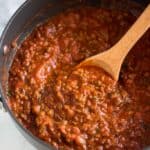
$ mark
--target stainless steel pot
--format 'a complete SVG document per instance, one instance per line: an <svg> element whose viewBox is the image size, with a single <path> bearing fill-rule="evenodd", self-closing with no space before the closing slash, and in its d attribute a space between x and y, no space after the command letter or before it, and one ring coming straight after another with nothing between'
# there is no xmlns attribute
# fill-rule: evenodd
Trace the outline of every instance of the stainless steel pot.
<svg viewBox="0 0 150 150"><path fill-rule="evenodd" d="M16 52L15 48L12 48L12 41L14 44L14 42L18 44L19 45L26 35L39 23L40 23L46 19L66 9L71 7L75 7L79 5L89 5L105 7L112 9L116 8L122 10L130 11L136 15L138 15L146 5L149 1L150 0L119 0L121 1L113 0L82 0L84 1L78 0L71 1L69 0L27 0L17 11L10 20L7 25L4 31L0 40L0 89L2 97L2 101L5 108L7 110L15 124L18 129L26 138L27 140L37 147L37 149L42 150L48 150L53 149L51 146L36 137L26 129L22 127L22 125L17 121L9 107L7 101L7 92L6 94L7 86L7 82L9 69L14 58Z"/></svg>

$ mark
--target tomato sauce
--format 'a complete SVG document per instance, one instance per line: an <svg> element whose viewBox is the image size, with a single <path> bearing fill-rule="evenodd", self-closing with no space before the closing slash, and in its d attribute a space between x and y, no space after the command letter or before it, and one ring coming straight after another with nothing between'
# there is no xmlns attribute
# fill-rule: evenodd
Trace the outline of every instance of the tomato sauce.
<svg viewBox="0 0 150 150"><path fill-rule="evenodd" d="M21 124L32 132L36 136L52 145L57 149L74 150L102 150L106 149L111 150L120 150L124 149L133 150L140 150L149 145L150 145L150 31L148 31L134 47L125 60L122 67L120 77L118 83L115 83L111 77L105 72L99 68L89 66L76 69L74 67L86 58L104 51L108 49L116 43L132 24L136 18L132 14L115 10L110 10L99 8L87 7L68 10L52 18L35 28L31 34L26 38L18 49L13 63L11 67L9 78L9 98L10 106L16 117Z"/></svg>

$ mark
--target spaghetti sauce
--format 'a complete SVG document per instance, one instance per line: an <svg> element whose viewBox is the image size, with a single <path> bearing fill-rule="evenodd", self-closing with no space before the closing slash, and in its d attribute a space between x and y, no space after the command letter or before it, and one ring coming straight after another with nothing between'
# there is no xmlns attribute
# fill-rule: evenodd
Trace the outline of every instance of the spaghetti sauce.
<svg viewBox="0 0 150 150"><path fill-rule="evenodd" d="M134 47L127 57L122 67L120 77L118 83L115 83L109 75L99 68L89 66L76 69L73 68L86 58L104 51L108 49L119 40L136 19L132 14L124 12L91 7L86 7L68 10L50 19L43 24L38 26L34 30L24 41L19 47L10 71L9 82L9 96L10 106L16 117L21 124L32 132L36 136L52 145L57 149L66 150L126 150L140 150L150 144L150 34L149 30Z"/></svg>

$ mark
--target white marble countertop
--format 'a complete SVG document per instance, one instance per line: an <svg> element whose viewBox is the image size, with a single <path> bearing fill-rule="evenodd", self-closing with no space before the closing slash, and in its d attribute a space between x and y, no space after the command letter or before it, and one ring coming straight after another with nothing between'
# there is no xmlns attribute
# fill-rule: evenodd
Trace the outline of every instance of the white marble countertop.
<svg viewBox="0 0 150 150"><path fill-rule="evenodd" d="M0 10L0 36L2 32L2 31L4 28L6 24L10 18L16 10L25 0L0 0L0 7L1 5Z"/></svg>
<svg viewBox="0 0 150 150"><path fill-rule="evenodd" d="M0 108L0 149L3 150L36 150L21 134L16 128L8 113L7 112L3 112ZM2 32L2 31L10 18L12 15L16 10L25 0L0 0L0 37Z"/></svg>

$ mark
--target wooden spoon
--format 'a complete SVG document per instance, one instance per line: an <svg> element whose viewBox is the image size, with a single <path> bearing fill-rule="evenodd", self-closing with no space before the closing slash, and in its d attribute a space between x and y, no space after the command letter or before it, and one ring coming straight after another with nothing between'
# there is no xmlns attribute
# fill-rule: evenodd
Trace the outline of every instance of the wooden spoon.
<svg viewBox="0 0 150 150"><path fill-rule="evenodd" d="M131 49L135 44L142 36L148 29L150 26L150 4L149 4L142 14L132 26L127 32L121 39L120 41L111 48L107 50L108 51L96 55L86 59L77 66L77 67L86 66L97 66L103 69L108 73L117 81L119 77L120 70L123 62L126 56ZM142 52L142 49L141 50Z"/></svg>

